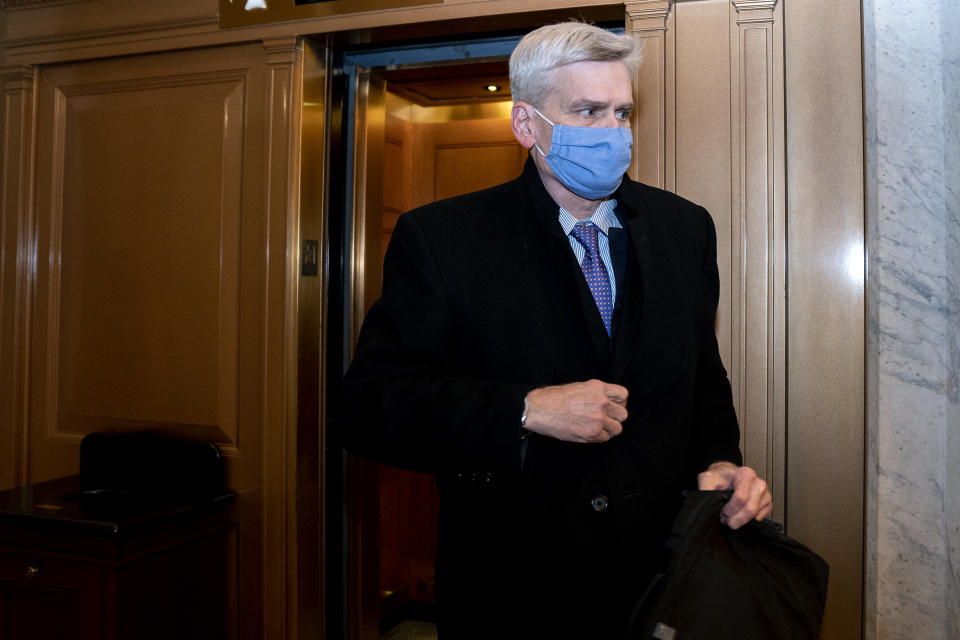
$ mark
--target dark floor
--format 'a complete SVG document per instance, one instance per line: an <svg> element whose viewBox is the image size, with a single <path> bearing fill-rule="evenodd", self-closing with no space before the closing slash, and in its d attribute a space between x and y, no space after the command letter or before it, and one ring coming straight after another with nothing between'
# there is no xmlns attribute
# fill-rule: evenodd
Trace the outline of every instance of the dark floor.
<svg viewBox="0 0 960 640"><path fill-rule="evenodd" d="M437 636L436 628L435 624L431 622L411 620L405 620L381 636L381 640L436 640Z"/></svg>
<svg viewBox="0 0 960 640"><path fill-rule="evenodd" d="M381 617L381 640L437 640L435 603L429 602L424 602L413 600L407 600L398 605L392 607Z"/></svg>

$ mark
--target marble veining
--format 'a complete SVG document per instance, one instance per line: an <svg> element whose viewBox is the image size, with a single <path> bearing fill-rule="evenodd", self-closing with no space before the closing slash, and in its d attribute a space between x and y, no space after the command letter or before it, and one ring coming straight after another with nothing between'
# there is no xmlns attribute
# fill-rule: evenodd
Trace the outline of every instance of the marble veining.
<svg viewBox="0 0 960 640"><path fill-rule="evenodd" d="M960 409L958 402L960 370L960 150L958 82L959 0L868 0L864 1L865 93L869 265L868 448L867 639L918 637L947 640L960 637Z"/></svg>
<svg viewBox="0 0 960 640"><path fill-rule="evenodd" d="M941 4L941 46L944 53L942 67L945 125L943 134L944 144L944 169L946 177L945 206L948 218L946 240L948 294L947 299L947 324L950 329L948 343L950 377L948 387L947 422L949 426L945 447L945 456L948 466L943 507L948 540L946 551L946 573L948 606L946 624L948 637L960 638L960 469L960 352L960 257L960 1L948 0Z"/></svg>

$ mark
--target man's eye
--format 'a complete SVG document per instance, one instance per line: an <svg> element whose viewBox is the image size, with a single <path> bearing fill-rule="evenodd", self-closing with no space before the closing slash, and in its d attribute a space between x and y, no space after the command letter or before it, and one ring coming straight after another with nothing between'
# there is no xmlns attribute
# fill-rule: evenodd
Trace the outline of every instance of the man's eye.
<svg viewBox="0 0 960 640"><path fill-rule="evenodd" d="M586 108L581 110L581 114L588 117L592 117L596 116L597 110L593 108Z"/></svg>
<svg viewBox="0 0 960 640"><path fill-rule="evenodd" d="M629 120L631 113L629 110L618 110L615 114L616 118L622 121Z"/></svg>

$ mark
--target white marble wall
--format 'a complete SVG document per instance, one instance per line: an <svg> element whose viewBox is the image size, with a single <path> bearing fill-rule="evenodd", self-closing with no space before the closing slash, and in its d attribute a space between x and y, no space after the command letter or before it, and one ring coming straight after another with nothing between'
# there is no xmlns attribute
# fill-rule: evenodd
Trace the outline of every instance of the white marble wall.
<svg viewBox="0 0 960 640"><path fill-rule="evenodd" d="M960 393L958 389L960 377L960 0L947 0L941 9L941 42L944 53L944 105L945 121L944 144L944 168L946 179L945 207L947 215L947 261L948 311L946 320L949 333L949 377L952 382L948 394L949 402L947 406L946 481L945 522L948 539L948 561L946 566L948 586L947 599L947 628L949 637L960 638Z"/></svg>
<svg viewBox="0 0 960 640"><path fill-rule="evenodd" d="M868 442L866 638L879 640L909 638L953 640L960 638L960 315L960 55L960 0L863 0L864 19L868 272Z"/></svg>

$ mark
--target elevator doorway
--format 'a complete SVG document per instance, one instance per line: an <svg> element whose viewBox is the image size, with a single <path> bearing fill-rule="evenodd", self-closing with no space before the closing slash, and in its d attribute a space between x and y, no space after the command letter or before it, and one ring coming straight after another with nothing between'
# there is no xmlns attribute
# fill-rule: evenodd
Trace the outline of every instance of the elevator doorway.
<svg viewBox="0 0 960 640"><path fill-rule="evenodd" d="M464 66L460 65L435 68L402 68L377 74L384 83L381 213L367 208L367 224L380 231L378 251L365 251L368 269L380 269L396 220L402 212L438 200L499 184L519 176L527 153L515 140L510 129L510 95L505 61L494 61ZM434 571L439 497L434 476L376 464L378 500L379 576L378 602L381 637L428 637L434 599ZM367 122L377 132L380 125Z"/></svg>
<svg viewBox="0 0 960 640"><path fill-rule="evenodd" d="M345 133L348 159L352 159L346 210L352 213L344 231L345 260L344 355L351 354L364 315L380 294L383 260L394 226L403 212L434 201L481 189L513 179L520 174L528 153L516 141L510 129L510 92L506 59L519 38L505 37L446 47L406 48L399 53L376 52L345 58L348 91L344 110L350 116ZM346 509L345 546L346 637L367 640L375 638L434 638L434 578L439 497L433 475L399 469L348 456L344 476ZM424 56L442 59L419 61Z"/></svg>

